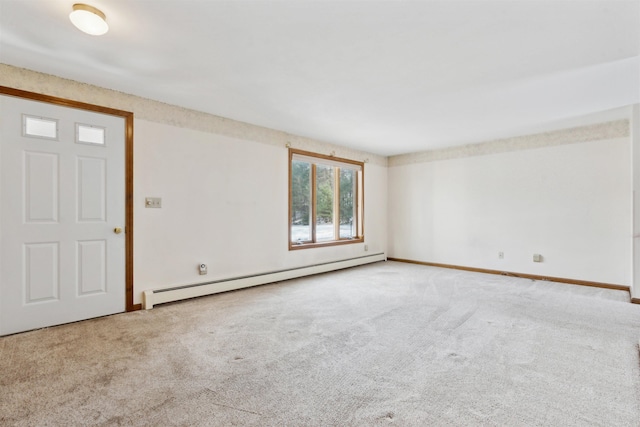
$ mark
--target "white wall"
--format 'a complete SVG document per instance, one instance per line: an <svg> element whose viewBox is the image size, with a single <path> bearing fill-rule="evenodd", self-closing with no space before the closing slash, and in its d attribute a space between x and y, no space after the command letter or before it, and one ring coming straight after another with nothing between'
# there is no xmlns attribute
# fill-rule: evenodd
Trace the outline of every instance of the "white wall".
<svg viewBox="0 0 640 427"><path fill-rule="evenodd" d="M137 119L134 125L134 303L139 303L144 290L175 286L259 273L367 255L386 251L386 166L365 163L365 243L370 249L364 252L364 244L357 244L292 251L288 251L288 151L285 145L267 144ZM162 209L144 208L144 197L162 197ZM201 277L196 269L199 262L208 264L210 274Z"/></svg>
<svg viewBox="0 0 640 427"><path fill-rule="evenodd" d="M388 256L413 260L626 285L631 285L631 228L632 214L631 197L630 138L624 137L485 155L391 166L389 170L389 241ZM531 256L535 253L543 254L544 262L534 263ZM498 251L504 251L504 259L498 259Z"/></svg>

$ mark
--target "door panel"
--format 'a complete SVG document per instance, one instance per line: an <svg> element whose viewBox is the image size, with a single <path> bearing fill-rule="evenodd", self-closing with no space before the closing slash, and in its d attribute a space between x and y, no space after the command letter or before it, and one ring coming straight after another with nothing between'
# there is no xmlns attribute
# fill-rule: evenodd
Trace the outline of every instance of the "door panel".
<svg viewBox="0 0 640 427"><path fill-rule="evenodd" d="M22 285L25 298L25 304L30 304L58 300L59 290L59 274L58 270L59 260L59 247L58 243L32 243L24 245L24 272L23 276L24 280Z"/></svg>
<svg viewBox="0 0 640 427"><path fill-rule="evenodd" d="M107 266L106 257L106 240L95 240L93 241L83 241L77 242L77 253L78 257L77 262L78 272L77 276L78 282L78 295L88 295L106 292L106 270Z"/></svg>
<svg viewBox="0 0 640 427"><path fill-rule="evenodd" d="M0 235L2 239L0 250L0 335L60 324L125 311L125 236L113 233L115 227L125 227L125 118L8 96L0 95Z"/></svg>
<svg viewBox="0 0 640 427"><path fill-rule="evenodd" d="M106 221L106 160L101 158L77 157L78 183L78 198L77 202L78 210L78 222L94 221L98 221L102 222Z"/></svg>
<svg viewBox="0 0 640 427"><path fill-rule="evenodd" d="M24 152L23 178L22 180L25 184L25 195L24 199L25 205L25 222L57 222L58 218L58 155L53 153Z"/></svg>

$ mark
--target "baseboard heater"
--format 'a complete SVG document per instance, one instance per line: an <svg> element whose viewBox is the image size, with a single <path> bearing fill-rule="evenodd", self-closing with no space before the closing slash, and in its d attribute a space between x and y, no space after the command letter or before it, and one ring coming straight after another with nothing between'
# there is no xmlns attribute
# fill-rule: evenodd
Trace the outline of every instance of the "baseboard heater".
<svg viewBox="0 0 640 427"><path fill-rule="evenodd" d="M357 266L386 260L386 256L383 252L370 255L294 268L263 273L254 275L237 277L208 282L161 289L143 291L143 309L152 309L155 305L224 292L255 286L291 279L327 272Z"/></svg>

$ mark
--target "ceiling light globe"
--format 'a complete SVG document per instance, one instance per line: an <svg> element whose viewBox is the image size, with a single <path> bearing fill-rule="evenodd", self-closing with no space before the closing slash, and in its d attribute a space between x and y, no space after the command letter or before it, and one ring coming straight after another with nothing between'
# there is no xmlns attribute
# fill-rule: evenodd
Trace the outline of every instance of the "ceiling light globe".
<svg viewBox="0 0 640 427"><path fill-rule="evenodd" d="M77 28L86 33L92 35L103 35L108 31L109 27L106 21L105 15L99 10L91 6L83 4L73 4L73 10L69 16L70 20Z"/></svg>

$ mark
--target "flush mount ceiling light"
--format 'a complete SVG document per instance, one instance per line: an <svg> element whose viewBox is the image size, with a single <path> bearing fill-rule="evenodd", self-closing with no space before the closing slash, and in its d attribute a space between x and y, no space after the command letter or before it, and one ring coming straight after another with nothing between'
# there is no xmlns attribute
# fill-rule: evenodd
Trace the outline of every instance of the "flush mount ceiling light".
<svg viewBox="0 0 640 427"><path fill-rule="evenodd" d="M105 13L91 6L84 4L73 4L73 10L69 16L70 20L77 28L86 33L92 35L103 35L108 31L109 27L106 21Z"/></svg>

